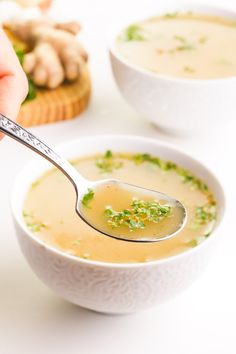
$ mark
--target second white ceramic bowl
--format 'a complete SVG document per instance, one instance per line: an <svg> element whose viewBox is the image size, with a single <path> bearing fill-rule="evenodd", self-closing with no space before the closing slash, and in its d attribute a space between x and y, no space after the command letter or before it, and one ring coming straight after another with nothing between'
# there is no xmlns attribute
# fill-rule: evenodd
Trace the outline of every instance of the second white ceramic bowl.
<svg viewBox="0 0 236 354"><path fill-rule="evenodd" d="M23 170L17 177L12 191L11 206L19 243L23 253L31 267L41 280L56 293L67 300L83 307L102 312L111 313L125 313L137 311L156 305L173 297L190 285L204 269L209 259L210 254L216 243L218 230L224 211L224 195L221 185L209 170L193 158L175 148L152 139L136 137L120 136L101 136L72 141L62 145L59 151L68 158L75 158L97 153L104 153L105 150L110 149L115 152L149 153L174 162L190 170L206 182L214 194L218 205L218 223L213 233L208 239L198 246L185 252L172 257L147 263L131 263L123 264L107 263L83 259L67 254L42 242L37 236L29 231L24 222L22 215L23 204L25 196L33 181L52 165L39 157L27 166Z"/></svg>
<svg viewBox="0 0 236 354"><path fill-rule="evenodd" d="M110 56L111 64L115 80L123 96L139 114L161 128L172 133L205 134L216 127L222 126L236 118L236 107L235 103L236 95L236 77L217 79L204 80L186 79L177 78L156 74L130 64L119 54L115 48L115 38L113 38L113 42L110 48ZM236 21L236 13L213 7L193 5L178 5L168 6L158 5L156 12L151 17L165 14L169 12L184 12L191 11L195 13L206 14L217 16L222 16Z"/></svg>

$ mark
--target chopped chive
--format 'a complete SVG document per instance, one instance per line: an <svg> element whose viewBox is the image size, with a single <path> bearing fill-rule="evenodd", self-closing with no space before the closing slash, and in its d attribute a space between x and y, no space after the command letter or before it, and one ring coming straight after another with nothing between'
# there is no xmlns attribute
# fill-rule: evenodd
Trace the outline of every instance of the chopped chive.
<svg viewBox="0 0 236 354"><path fill-rule="evenodd" d="M81 256L81 258L86 259L87 259L91 256L90 255L89 253L83 253Z"/></svg>
<svg viewBox="0 0 236 354"><path fill-rule="evenodd" d="M25 211L23 211L23 217L26 225L30 231L35 233L39 232L43 229L48 228L48 226L47 224L40 221L36 219L34 215Z"/></svg>
<svg viewBox="0 0 236 354"><path fill-rule="evenodd" d="M167 19L172 19L177 17L178 16L178 12L173 12L171 13L167 13L163 16Z"/></svg>
<svg viewBox="0 0 236 354"><path fill-rule="evenodd" d="M86 207L88 207L88 205L94 197L94 193L95 194L93 190L90 188L88 188L88 192L85 194L84 195L82 199L82 204Z"/></svg>
<svg viewBox="0 0 236 354"><path fill-rule="evenodd" d="M144 39L143 35L139 32L141 32L141 28L138 25L134 24L129 26L128 26L125 32L125 38L124 36L125 41L143 41Z"/></svg>
<svg viewBox="0 0 236 354"><path fill-rule="evenodd" d="M107 206L104 212L107 219L107 223L113 228L118 228L116 227L124 226L128 227L131 232L138 229L144 229L146 226L146 222L150 222L157 223L161 221L165 218L170 216L171 211L171 207L168 205L162 205L156 201L145 201L137 199L133 199L129 209L125 209L121 211L115 211L111 206Z"/></svg>
<svg viewBox="0 0 236 354"><path fill-rule="evenodd" d="M96 165L99 169L101 173L111 173L115 170L120 168L123 166L123 162L122 161L118 161L115 159L111 150L107 150L104 155L96 160Z"/></svg>
<svg viewBox="0 0 236 354"><path fill-rule="evenodd" d="M194 73L195 71L192 67L186 66L184 66L183 69L185 72L190 73Z"/></svg>
<svg viewBox="0 0 236 354"><path fill-rule="evenodd" d="M202 206L197 206L195 209L195 216L194 225L196 225L196 227L200 227L209 223L215 220L216 218L216 208L214 204L210 204L208 203Z"/></svg>
<svg viewBox="0 0 236 354"><path fill-rule="evenodd" d="M205 44L207 40L207 37L205 36L201 36L198 40L199 43L201 44Z"/></svg>
<svg viewBox="0 0 236 354"><path fill-rule="evenodd" d="M192 248L197 246L207 239L210 235L210 233L207 233L201 236L196 237L196 238L191 240L184 243L185 245L185 246L189 247L193 247Z"/></svg>
<svg viewBox="0 0 236 354"><path fill-rule="evenodd" d="M176 36L175 34L174 39L180 41L182 43L186 43L187 42L185 38L181 36L177 35Z"/></svg>
<svg viewBox="0 0 236 354"><path fill-rule="evenodd" d="M40 180L37 180L31 184L32 189L33 188L37 187L40 183Z"/></svg>
<svg viewBox="0 0 236 354"><path fill-rule="evenodd" d="M73 245L77 246L80 245L81 241L82 240L78 239L74 241L73 244Z"/></svg>

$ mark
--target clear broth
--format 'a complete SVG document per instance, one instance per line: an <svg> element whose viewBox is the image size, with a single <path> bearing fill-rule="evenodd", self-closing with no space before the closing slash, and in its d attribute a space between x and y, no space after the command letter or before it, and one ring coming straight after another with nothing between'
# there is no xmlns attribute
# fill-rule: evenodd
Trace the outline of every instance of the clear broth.
<svg viewBox="0 0 236 354"><path fill-rule="evenodd" d="M107 262L123 263L132 262L145 262L172 256L196 246L209 236L214 227L216 216L216 207L214 197L205 184L190 172L174 164L146 154L137 155L121 154L114 154L108 158L106 154L83 158L73 161L73 165L88 179L95 180L106 178L114 178L125 182L160 191L175 198L184 204L187 210L188 218L186 226L178 235L171 239L152 244L140 244L117 240L101 234L92 229L78 217L75 211L75 193L72 185L62 173L56 169L49 170L33 183L26 196L23 213L26 225L38 237L46 243L63 251L78 257ZM117 202L117 209L120 204L122 200Z"/></svg>

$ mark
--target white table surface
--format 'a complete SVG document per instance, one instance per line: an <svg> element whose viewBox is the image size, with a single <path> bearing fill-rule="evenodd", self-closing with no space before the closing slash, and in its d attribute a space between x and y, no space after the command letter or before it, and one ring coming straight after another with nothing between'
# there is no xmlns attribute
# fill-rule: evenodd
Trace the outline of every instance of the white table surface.
<svg viewBox="0 0 236 354"><path fill-rule="evenodd" d="M57 0L54 11L61 16L74 17L82 21L85 28L83 38L89 52L93 83L93 95L89 109L80 118L70 122L33 128L33 132L52 144L56 144L66 140L94 134L119 133L148 136L174 143L209 165L221 179L225 186L228 199L228 207L223 228L223 236L220 244L203 276L186 291L172 301L147 311L127 316L105 316L72 305L59 298L43 285L32 272L21 254L16 239L9 207L9 194L16 172L33 156L31 152L8 138L0 142L0 235L1 239L0 256L0 354L36 354L40 353L49 354L79 353L84 354L145 354L206 354L232 354L236 352L236 238L234 230L236 189L235 182L236 122L224 127L223 116L221 131L209 132L208 137L183 138L164 135L139 116L125 103L115 86L109 65L107 52L108 38L113 29L131 19L155 12L158 1L147 0L140 2L134 0L118 1L107 0L61 1ZM236 9L236 0L224 0L224 6ZM222 3L215 0L207 2L213 4Z"/></svg>

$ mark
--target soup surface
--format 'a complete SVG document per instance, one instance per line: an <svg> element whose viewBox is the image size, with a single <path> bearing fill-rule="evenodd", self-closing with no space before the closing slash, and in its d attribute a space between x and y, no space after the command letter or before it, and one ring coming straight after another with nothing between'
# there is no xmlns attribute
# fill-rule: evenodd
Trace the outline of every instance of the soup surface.
<svg viewBox="0 0 236 354"><path fill-rule="evenodd" d="M216 218L216 204L213 196L204 182L199 179L190 172L175 164L147 154L121 154L108 151L103 155L90 156L73 161L73 165L87 178L93 180L111 177L125 182L160 191L175 198L184 204L188 215L187 224L179 234L171 239L152 244L134 243L113 239L97 232L82 221L75 212L75 193L72 185L58 169L51 169L34 182L26 196L24 204L23 217L28 228L43 241L67 253L83 258L108 262L146 262L174 255L196 246L209 236L214 226ZM122 211L124 199L120 198L112 207L117 211ZM95 207L96 217L109 219L109 215L104 215L105 211ZM92 198L95 202L97 197L90 194L84 206L92 209Z"/></svg>
<svg viewBox="0 0 236 354"><path fill-rule="evenodd" d="M131 64L156 73L169 76L198 79L208 79L230 77L236 75L236 41L236 20L232 20L224 18L202 15L198 15L190 12L188 13L170 13L163 16L149 19L130 26L123 31L117 39L115 44L117 52Z"/></svg>

